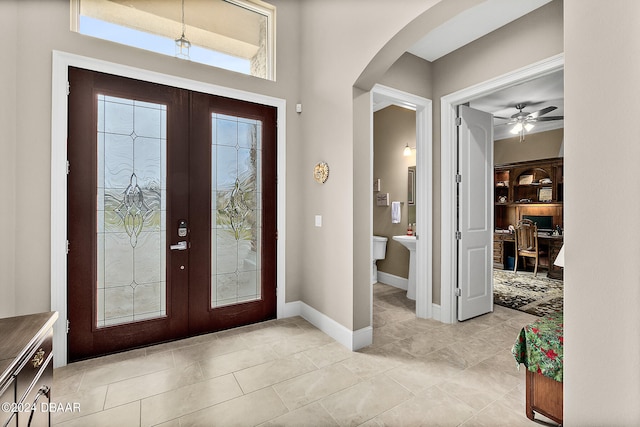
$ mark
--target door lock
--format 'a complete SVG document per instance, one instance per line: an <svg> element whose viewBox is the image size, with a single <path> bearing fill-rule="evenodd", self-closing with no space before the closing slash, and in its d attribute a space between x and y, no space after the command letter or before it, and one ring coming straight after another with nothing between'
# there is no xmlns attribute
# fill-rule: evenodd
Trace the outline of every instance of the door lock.
<svg viewBox="0 0 640 427"><path fill-rule="evenodd" d="M186 237L188 233L187 221L185 220L180 220L178 224L178 226L177 233L179 237Z"/></svg>

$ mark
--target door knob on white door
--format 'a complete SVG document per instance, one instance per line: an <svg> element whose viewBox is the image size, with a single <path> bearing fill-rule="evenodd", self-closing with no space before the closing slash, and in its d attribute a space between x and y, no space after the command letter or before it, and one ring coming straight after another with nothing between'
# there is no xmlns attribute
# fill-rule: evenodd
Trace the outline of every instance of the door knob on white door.
<svg viewBox="0 0 640 427"><path fill-rule="evenodd" d="M170 245L170 249L173 250L186 250L187 248L187 242L185 241L179 241L181 242L176 242L178 243L174 245Z"/></svg>

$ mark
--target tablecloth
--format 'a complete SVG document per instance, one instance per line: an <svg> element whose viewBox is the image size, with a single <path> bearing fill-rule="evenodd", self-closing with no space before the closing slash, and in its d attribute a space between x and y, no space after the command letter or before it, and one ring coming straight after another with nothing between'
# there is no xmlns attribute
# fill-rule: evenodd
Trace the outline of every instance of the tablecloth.
<svg viewBox="0 0 640 427"><path fill-rule="evenodd" d="M557 312L544 317L534 322L523 327L512 349L512 353L519 366L520 364L524 364L529 371L541 374L557 381L562 382L563 378L563 312Z"/></svg>

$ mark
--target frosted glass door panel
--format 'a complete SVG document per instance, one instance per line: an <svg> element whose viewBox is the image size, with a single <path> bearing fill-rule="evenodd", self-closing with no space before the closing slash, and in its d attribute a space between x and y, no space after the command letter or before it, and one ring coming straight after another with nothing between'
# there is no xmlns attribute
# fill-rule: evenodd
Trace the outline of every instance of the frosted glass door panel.
<svg viewBox="0 0 640 427"><path fill-rule="evenodd" d="M166 316L166 133L167 111L166 106L110 96L98 95L97 164L97 267L97 328Z"/></svg>
<svg viewBox="0 0 640 427"><path fill-rule="evenodd" d="M261 299L261 246L262 224L260 200L261 200L261 145L262 125L260 121L219 114L212 114L212 273L211 282L212 308Z"/></svg>

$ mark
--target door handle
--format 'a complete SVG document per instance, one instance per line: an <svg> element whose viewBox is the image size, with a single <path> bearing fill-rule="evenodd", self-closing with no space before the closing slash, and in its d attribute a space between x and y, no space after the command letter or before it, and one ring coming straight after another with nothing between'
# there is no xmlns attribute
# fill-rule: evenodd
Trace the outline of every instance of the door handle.
<svg viewBox="0 0 640 427"><path fill-rule="evenodd" d="M186 241L181 241L174 245L170 245L170 249L173 250L186 250L188 249Z"/></svg>

